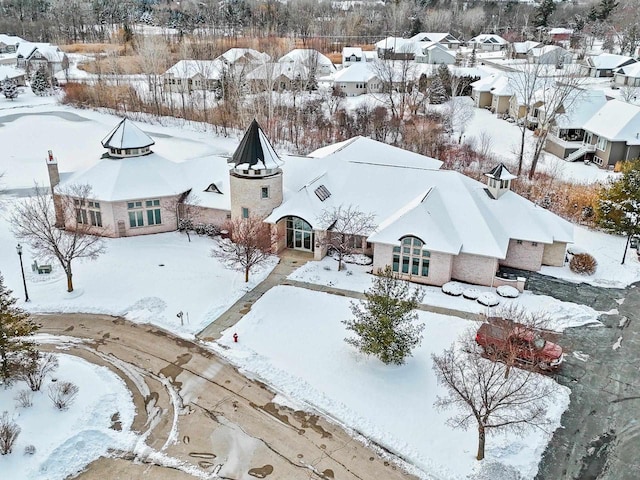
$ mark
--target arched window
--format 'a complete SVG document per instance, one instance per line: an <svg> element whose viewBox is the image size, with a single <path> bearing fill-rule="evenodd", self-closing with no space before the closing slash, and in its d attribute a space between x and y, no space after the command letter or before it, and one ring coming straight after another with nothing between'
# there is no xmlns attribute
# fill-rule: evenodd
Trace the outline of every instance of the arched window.
<svg viewBox="0 0 640 480"><path fill-rule="evenodd" d="M393 248L393 257L392 270L395 272L410 275L422 276L427 277L429 274L430 252L424 248L424 244L419 238L407 236L402 239L401 245Z"/></svg>

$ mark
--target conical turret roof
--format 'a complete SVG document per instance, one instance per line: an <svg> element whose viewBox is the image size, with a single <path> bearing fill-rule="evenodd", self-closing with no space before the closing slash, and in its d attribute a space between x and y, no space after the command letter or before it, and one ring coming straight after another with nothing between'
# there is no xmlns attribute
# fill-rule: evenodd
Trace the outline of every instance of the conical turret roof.
<svg viewBox="0 0 640 480"><path fill-rule="evenodd" d="M147 147L153 145L155 142L145 133L125 117L102 141L102 145L106 148L124 149L141 148Z"/></svg>
<svg viewBox="0 0 640 480"><path fill-rule="evenodd" d="M231 160L236 168L249 169L277 169L283 164L256 120L254 119L245 134L242 140L233 155Z"/></svg>
<svg viewBox="0 0 640 480"><path fill-rule="evenodd" d="M507 168L503 163L499 163L498 165L488 172L483 175L498 180L511 180L517 178L517 176L510 173Z"/></svg>

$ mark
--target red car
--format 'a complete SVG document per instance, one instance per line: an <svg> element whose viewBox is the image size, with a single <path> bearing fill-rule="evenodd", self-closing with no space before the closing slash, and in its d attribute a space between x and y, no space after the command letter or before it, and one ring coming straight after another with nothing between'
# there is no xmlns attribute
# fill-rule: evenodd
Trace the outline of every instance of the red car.
<svg viewBox="0 0 640 480"><path fill-rule="evenodd" d="M543 370L550 370L558 368L563 360L563 351L560 346L544 339L530 329L517 327L509 329L493 324L483 323L478 330L475 339L477 344L482 347L489 357L510 358L521 364L535 366Z"/></svg>

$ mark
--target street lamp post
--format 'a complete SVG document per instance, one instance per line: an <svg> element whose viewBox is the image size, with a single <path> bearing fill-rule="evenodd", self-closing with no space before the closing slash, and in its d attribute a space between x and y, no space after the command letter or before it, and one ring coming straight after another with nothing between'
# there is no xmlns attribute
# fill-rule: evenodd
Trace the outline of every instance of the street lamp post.
<svg viewBox="0 0 640 480"><path fill-rule="evenodd" d="M22 253L23 249L21 244L16 245L16 250L19 256L20 260L21 270L24 288L25 294L25 301L29 303L29 299L26 282L22 258Z"/></svg>

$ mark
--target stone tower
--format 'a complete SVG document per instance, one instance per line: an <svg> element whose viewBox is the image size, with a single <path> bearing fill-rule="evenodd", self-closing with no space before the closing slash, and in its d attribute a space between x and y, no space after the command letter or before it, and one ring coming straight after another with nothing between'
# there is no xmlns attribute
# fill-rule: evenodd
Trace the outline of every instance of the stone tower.
<svg viewBox="0 0 640 480"><path fill-rule="evenodd" d="M264 218L270 214L274 208L280 205L283 199L283 175L281 167L282 163L257 121L254 119L245 134L240 144L230 160L234 166L230 171L230 186L231 216L232 220L242 218L255 217Z"/></svg>
<svg viewBox="0 0 640 480"><path fill-rule="evenodd" d="M488 191L493 199L498 199L506 192L510 190L510 181L518 177L509 172L505 165L500 163L490 171L484 174L488 179Z"/></svg>

